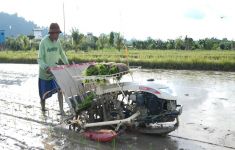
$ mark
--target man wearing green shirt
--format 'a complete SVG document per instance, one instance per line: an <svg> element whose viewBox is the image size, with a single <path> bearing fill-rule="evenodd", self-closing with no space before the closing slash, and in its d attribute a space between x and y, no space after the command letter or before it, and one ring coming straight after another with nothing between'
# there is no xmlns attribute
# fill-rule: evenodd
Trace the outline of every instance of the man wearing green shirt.
<svg viewBox="0 0 235 150"><path fill-rule="evenodd" d="M50 67L54 67L55 66L61 61L65 64L69 64L68 60L64 52L59 39L58 40L59 35L61 32L59 25L56 23L51 23L49 30L49 34L42 39L39 46L38 58L39 70L39 93L41 101L41 105L42 111L46 111L45 106L45 100L50 97L55 93L58 93L58 97L60 110L61 114L64 114L63 107L63 96L61 91L52 74L50 71Z"/></svg>

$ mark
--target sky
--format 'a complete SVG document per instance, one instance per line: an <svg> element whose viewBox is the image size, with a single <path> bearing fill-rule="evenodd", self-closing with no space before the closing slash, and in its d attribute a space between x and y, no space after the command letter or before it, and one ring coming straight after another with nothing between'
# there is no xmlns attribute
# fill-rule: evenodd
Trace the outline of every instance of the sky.
<svg viewBox="0 0 235 150"><path fill-rule="evenodd" d="M102 33L108 34L112 31L119 32L127 39L139 39L143 40L149 37L165 40L170 39L175 39L180 37L184 38L186 35L195 39L215 37L221 39L226 37L231 40L235 40L235 0L0 0L0 12L3 12L13 14L17 13L18 16L23 17L28 21L32 21L39 26L48 27L51 22L55 22L59 23L61 30L68 34L71 34L72 28L77 28L80 32L85 34L90 32L97 36L98 36ZM64 27L63 12L63 3L64 5L65 23Z"/></svg>

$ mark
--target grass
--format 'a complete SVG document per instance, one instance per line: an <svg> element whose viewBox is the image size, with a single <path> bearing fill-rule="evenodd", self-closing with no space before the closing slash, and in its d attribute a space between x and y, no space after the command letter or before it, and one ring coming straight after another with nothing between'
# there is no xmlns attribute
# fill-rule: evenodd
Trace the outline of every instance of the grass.
<svg viewBox="0 0 235 150"><path fill-rule="evenodd" d="M178 69L201 70L210 70L231 71L235 71L235 51L210 50L149 50L129 50L128 57L128 61L131 66L141 66L144 68L148 68L155 69L159 68L164 69ZM115 62L126 62L126 55L124 51L106 50L101 51L95 50L97 51L81 52L67 51L66 54L71 62L72 61L76 62L76 63L93 61L100 62L106 62L110 61ZM37 63L36 58L37 60L37 51L0 51L0 62L5 63Z"/></svg>

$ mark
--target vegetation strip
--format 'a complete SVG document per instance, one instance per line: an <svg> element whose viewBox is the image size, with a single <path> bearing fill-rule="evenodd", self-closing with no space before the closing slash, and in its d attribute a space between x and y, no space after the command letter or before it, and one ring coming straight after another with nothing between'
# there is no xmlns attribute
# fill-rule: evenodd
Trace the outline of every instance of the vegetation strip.
<svg viewBox="0 0 235 150"><path fill-rule="evenodd" d="M76 52L71 50L66 52L70 61L75 63L96 61L97 62L116 62L127 63L127 60L130 66L142 66L142 68L159 69L174 69L197 70L205 70L228 71L235 71L235 51L229 50L168 50L129 50L128 54L128 58L127 58L124 50L119 51L115 50L95 50L86 52L80 51ZM37 51L0 51L0 63L26 63L33 64L37 63Z"/></svg>

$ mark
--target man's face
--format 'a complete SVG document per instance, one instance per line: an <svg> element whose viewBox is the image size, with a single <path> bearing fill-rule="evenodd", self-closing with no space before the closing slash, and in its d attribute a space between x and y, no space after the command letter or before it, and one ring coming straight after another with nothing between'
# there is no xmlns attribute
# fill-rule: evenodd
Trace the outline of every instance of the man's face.
<svg viewBox="0 0 235 150"><path fill-rule="evenodd" d="M59 34L59 32L51 32L50 34L50 38L53 42L58 40Z"/></svg>

